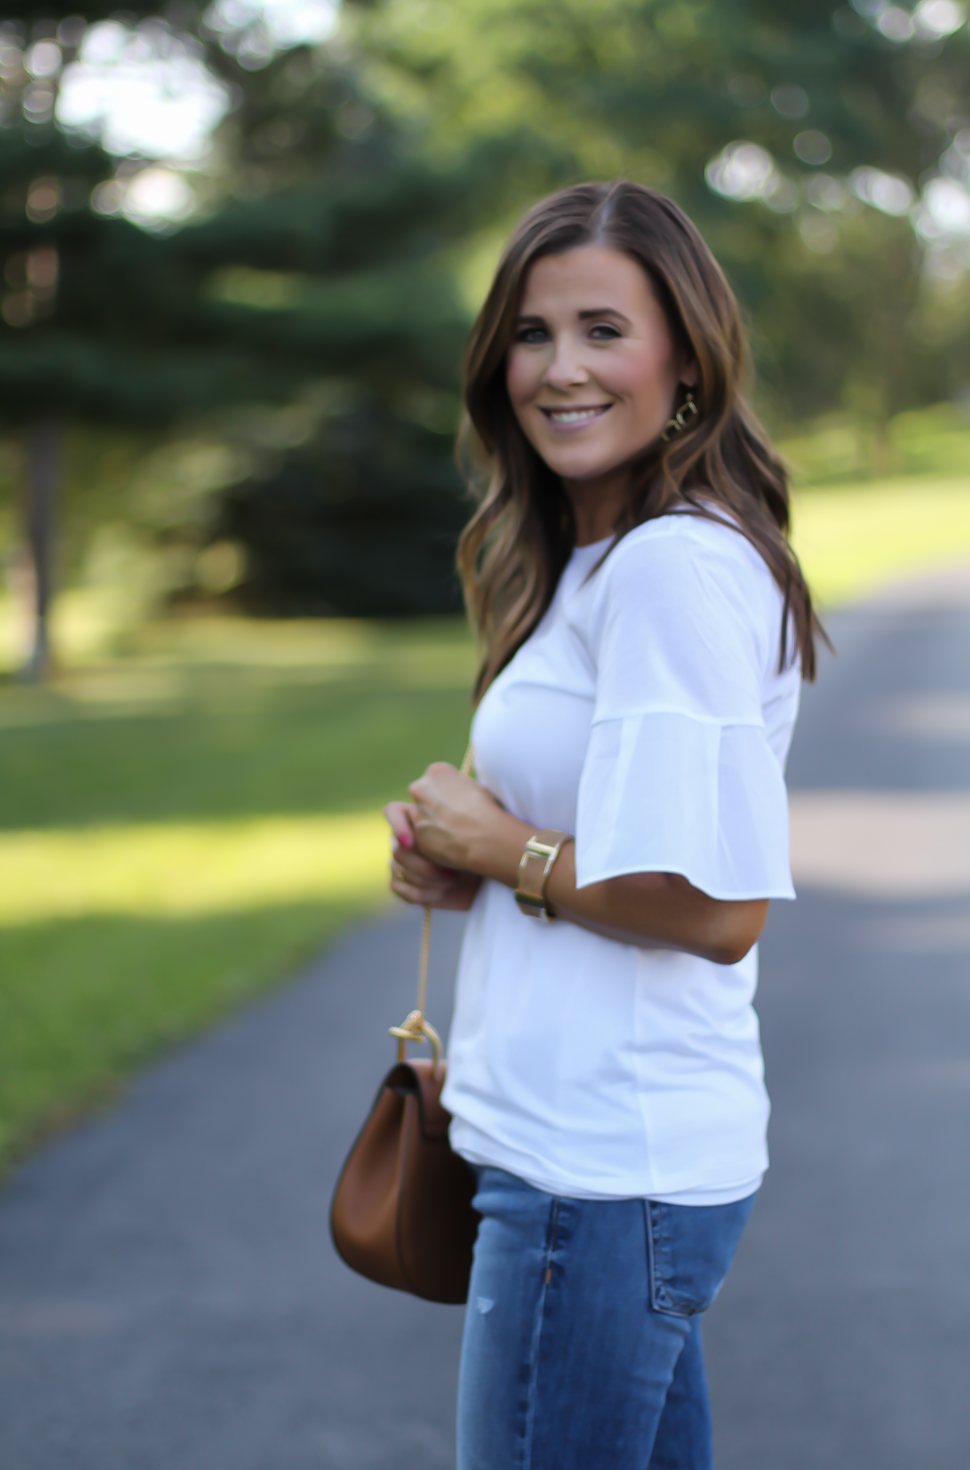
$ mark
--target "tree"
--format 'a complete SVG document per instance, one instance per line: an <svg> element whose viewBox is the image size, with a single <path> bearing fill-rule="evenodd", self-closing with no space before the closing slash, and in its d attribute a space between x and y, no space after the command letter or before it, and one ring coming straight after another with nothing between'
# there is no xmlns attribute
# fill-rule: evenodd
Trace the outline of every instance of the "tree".
<svg viewBox="0 0 970 1470"><path fill-rule="evenodd" d="M341 34L329 45L278 48L258 7L217 3L203 12L187 4L163 22L136 4L125 12L147 44L188 48L234 101L217 134L203 211L176 230L150 232L118 212L143 158L122 159L54 122L58 68L77 51L84 25L54 4L9 24L0 41L5 126L0 133L0 253L7 281L0 332L0 387L7 421L32 424L32 539L38 607L33 669L44 665L57 422L163 427L243 405L289 404L304 427L285 443L265 444L237 418L231 433L254 444L252 474L225 495L220 532L244 538L251 551L254 597L277 604L389 611L445 606L454 594L445 550L462 514L448 443L469 304L461 279L477 252L483 269L510 219L537 194L580 176L630 174L673 193L698 220L740 291L776 412L790 418L845 404L874 420L957 385L967 333L962 315L940 330L938 307L920 284L922 252L933 223L924 209L919 240L907 220L917 186L964 188L967 31L932 37L926 18L954 10L924 2L910 21L899 8L825 11L804 0L461 0L381 0L346 6ZM93 0L88 20L111 13Z"/></svg>
<svg viewBox="0 0 970 1470"><path fill-rule="evenodd" d="M0 247L9 284L0 331L0 389L7 422L28 422L31 454L29 528L35 587L35 637L29 672L39 677L47 663L52 508L56 478L57 424L73 418L122 426L165 424L231 404L292 401L306 382L324 377L357 384L356 422L368 403L389 446L401 414L393 410L418 389L439 394L454 385L467 316L439 263L442 252L467 225L478 176L495 168L486 151L462 171L429 164L414 156L399 128L375 115L362 130L340 125L349 105L362 109L352 69L337 57L303 58L302 147L290 151L285 187L252 195L252 160L280 137L272 105L273 87L301 57L278 57L243 93L242 117L232 122L241 192L213 215L168 234L148 233L127 219L105 213L104 194L113 164L102 148L62 135L48 114L41 125L23 116L0 137L0 177L9 206L0 224ZM413 461L417 434L414 423L396 433ZM430 483L441 485L442 442L438 435ZM289 107L295 86L292 75L278 93ZM277 293L266 298L267 278Z"/></svg>
<svg viewBox="0 0 970 1470"><path fill-rule="evenodd" d="M530 128L560 145L545 187L583 176L631 176L669 192L694 216L730 275L751 318L756 346L778 415L789 418L848 404L875 417L958 386L966 334L955 334L943 372L938 358L917 348L936 310L920 283L924 242L909 227L910 204L934 177L970 184L968 27L959 28L960 7L919 5L914 16L889 5L830 8L805 0L566 0L553 7L538 0L397 0L375 7L362 23L362 51L374 60L373 86L424 121L442 152L460 148L468 138Z"/></svg>

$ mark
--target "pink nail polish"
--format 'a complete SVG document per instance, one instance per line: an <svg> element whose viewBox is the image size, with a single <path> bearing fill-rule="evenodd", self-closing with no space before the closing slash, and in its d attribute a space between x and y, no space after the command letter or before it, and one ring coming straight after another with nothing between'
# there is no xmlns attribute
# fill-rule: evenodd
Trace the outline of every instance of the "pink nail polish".
<svg viewBox="0 0 970 1470"><path fill-rule="evenodd" d="M403 847L410 849L413 845L414 839L410 833L402 833L398 840Z"/></svg>

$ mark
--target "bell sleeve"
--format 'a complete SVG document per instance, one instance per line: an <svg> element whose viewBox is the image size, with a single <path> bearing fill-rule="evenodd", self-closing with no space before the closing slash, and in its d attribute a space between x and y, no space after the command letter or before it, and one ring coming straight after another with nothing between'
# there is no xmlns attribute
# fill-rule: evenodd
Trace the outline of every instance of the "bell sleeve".
<svg viewBox="0 0 970 1470"><path fill-rule="evenodd" d="M794 897L789 864L787 797L782 768L765 735L761 688L777 642L773 621L781 622L781 598L761 557L735 530L674 515L630 533L608 558L590 632L597 681L592 732L579 786L576 845L578 887L627 873L658 871L679 874L711 897L726 900Z"/></svg>

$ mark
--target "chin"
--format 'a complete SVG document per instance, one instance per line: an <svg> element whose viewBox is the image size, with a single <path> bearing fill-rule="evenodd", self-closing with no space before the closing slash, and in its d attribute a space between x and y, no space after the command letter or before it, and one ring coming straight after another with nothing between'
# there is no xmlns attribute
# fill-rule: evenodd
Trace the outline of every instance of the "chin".
<svg viewBox="0 0 970 1470"><path fill-rule="evenodd" d="M578 481L593 480L608 474L624 461L624 456L605 455L601 453L591 454L563 453L561 446L556 446L558 453L553 449L547 455L539 451L549 468L564 479Z"/></svg>

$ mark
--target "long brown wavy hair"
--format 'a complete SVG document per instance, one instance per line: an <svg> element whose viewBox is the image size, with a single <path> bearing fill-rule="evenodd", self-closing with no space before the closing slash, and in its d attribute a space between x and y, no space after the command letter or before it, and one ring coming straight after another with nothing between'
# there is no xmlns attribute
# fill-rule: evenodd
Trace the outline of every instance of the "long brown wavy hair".
<svg viewBox="0 0 970 1470"><path fill-rule="evenodd" d="M817 625L807 584L788 539L790 509L787 470L742 395L746 352L742 321L734 294L698 230L674 202L643 185L621 181L575 185L540 202L524 216L510 239L468 343L465 372L466 421L459 439L459 457L478 505L458 544L458 564L468 610L484 651L474 691L477 700L542 619L576 540L572 508L559 477L549 469L523 434L506 393L505 362L527 273L537 259L591 245L610 247L639 261L663 306L674 340L699 364L698 411L681 434L649 444L633 464L626 507L615 532L617 540L637 526L675 510L714 519L722 506L763 557L783 594L781 662L788 660L788 629L791 621L805 679L815 678Z"/></svg>

